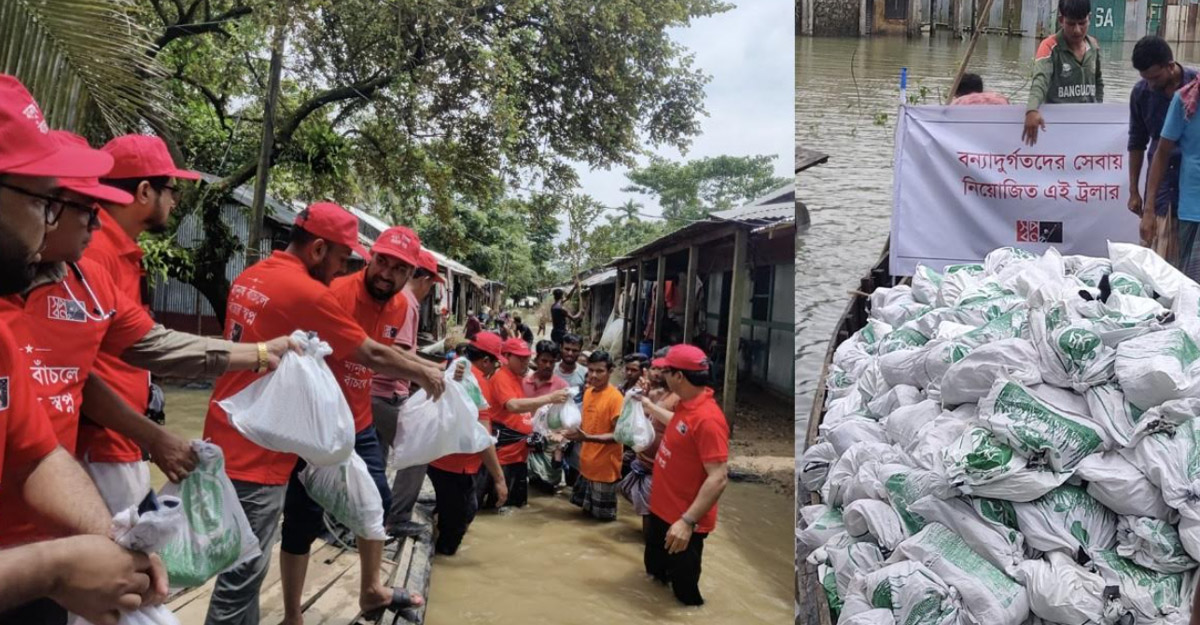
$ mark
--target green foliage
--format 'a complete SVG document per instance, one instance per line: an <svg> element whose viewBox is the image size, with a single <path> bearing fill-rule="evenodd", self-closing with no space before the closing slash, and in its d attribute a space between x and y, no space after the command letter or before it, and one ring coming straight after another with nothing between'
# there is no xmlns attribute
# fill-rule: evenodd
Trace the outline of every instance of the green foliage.
<svg viewBox="0 0 1200 625"><path fill-rule="evenodd" d="M648 165L631 171L626 174L631 183L622 191L639 193L654 197L662 208L664 216L673 227L704 218L711 212L734 208L786 183L788 179L773 176L773 156L731 156L723 155L692 160L685 163L674 162L660 157L652 157Z"/></svg>
<svg viewBox="0 0 1200 625"><path fill-rule="evenodd" d="M164 282L169 278L175 278L182 281L190 281L194 272L194 262L191 250L183 248L176 244L174 237L158 235L153 235L146 233L140 237L138 243L144 252L143 265L152 284L158 284Z"/></svg>

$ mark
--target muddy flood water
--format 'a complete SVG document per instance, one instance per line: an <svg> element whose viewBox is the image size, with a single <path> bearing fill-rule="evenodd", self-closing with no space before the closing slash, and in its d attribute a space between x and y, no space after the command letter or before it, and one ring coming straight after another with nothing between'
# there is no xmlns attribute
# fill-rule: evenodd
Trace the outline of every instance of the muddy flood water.
<svg viewBox="0 0 1200 625"><path fill-rule="evenodd" d="M900 68L908 67L908 95L920 98L924 88L926 104L937 104L948 90L968 43L941 32L936 36L910 40L900 37L837 39L803 37L795 39L797 144L831 155L828 163L805 171L798 176L797 196L808 205L812 226L798 235L796 254L796 416L797 452L802 448L812 400L830 335L858 280L877 261L890 227L894 135ZM982 75L986 89L1001 92L1017 105L1026 102L1036 39L984 35L978 43L967 71ZM1135 42L1101 42L1106 102L1126 102L1138 77L1129 60ZM1200 44L1172 44L1176 60L1193 68L1200 64Z"/></svg>
<svg viewBox="0 0 1200 625"><path fill-rule="evenodd" d="M426 625L486 624L493 625L526 625L531 622L607 625L615 623L678 624L787 623L794 608L792 499L762 484L731 482L722 498L717 529L706 541L701 589L708 604L697 609L678 605L668 589L654 583L643 573L640 520L622 499L617 522L602 524L583 518L580 510L569 504L565 492L553 497L531 493L529 506L520 510L480 513L456 556L434 558ZM167 426L175 432L192 437L199 437L211 391L167 388ZM165 478L152 466L155 487L163 485Z"/></svg>

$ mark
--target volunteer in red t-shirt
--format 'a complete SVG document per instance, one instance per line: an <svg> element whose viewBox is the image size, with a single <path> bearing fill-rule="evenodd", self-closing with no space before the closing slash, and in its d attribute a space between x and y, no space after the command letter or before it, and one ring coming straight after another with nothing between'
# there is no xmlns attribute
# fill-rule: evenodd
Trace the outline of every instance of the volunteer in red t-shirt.
<svg viewBox="0 0 1200 625"><path fill-rule="evenodd" d="M156 325L145 310L116 289L108 274L81 256L98 226L99 201L126 203L131 197L121 190L100 184L96 178L59 178L63 211L53 232L47 235L35 282L25 293L8 296L0 304L0 322L9 325L28 354L31 374L41 406L47 412L61 446L74 455L82 407L98 422L138 442L172 481L181 481L194 467L196 459L189 443L133 410L97 376L91 375L98 354L106 353L165 374L191 378L214 377L226 371L258 367L257 347L171 331ZM21 543L58 534L57 529L32 515L9 493L0 495L0 508L11 511L0 519L0 545ZM268 342L272 369L289 344L286 336ZM56 130L51 134L63 145L88 147L84 138Z"/></svg>
<svg viewBox="0 0 1200 625"><path fill-rule="evenodd" d="M421 304L429 296L436 284L445 282L437 273L437 260L427 249L419 249L416 270L401 292L401 296L407 303L407 314L395 340L395 346L415 357ZM396 471L392 482L390 506L385 506L387 531L394 536L410 536L419 534L428 528L411 520L412 514L425 478L427 465L422 464L407 467ZM397 381L397 394L406 399L411 390L407 381ZM396 417L392 415L390 419L392 440L388 440L389 446L398 436L403 437L404 432L397 432ZM395 414L398 415L401 400L397 405ZM386 421L387 416L379 415Z"/></svg>
<svg viewBox="0 0 1200 625"><path fill-rule="evenodd" d="M367 266L361 271L335 279L329 290L345 311L372 340L388 346L395 340L407 314L409 303L398 293L409 279L418 260L420 240L412 230L398 226L383 232L372 248ZM298 476L307 464L301 458L296 464L288 483L284 507L280 559L285 613L284 622L302 622L302 596L312 542L326 531L323 508L310 498ZM332 355L326 360L343 393L354 416L356 436L355 451L363 460L382 498L382 511L388 510L392 495L385 476L386 460L373 421L371 390L373 370L349 358ZM393 349L418 367L428 368L428 375L441 375L439 369L406 352ZM357 542L361 551L371 541L359 535ZM367 567L367 559L362 559L359 564Z"/></svg>
<svg viewBox="0 0 1200 625"><path fill-rule="evenodd" d="M226 317L225 337L236 342L253 342L297 330L313 332L331 347L334 358L352 361L391 376L413 379L435 398L440 397L445 385L437 369L416 364L389 345L373 340L346 311L328 285L345 272L352 248L366 259L368 253L358 245L357 218L338 205L325 202L310 205L296 218L288 247L246 269L231 285ZM259 590L266 574L289 478L298 460L295 455L265 450L242 436L229 422L226 414L216 403L241 391L264 374L249 372L223 374L216 382L206 418L204 436L225 451L227 475L231 478L264 555L217 577L207 617L209 623L257 623L259 613ZM403 607L410 604L402 589L390 589L379 580L383 542L361 541L358 548L364 574L359 604L364 611L374 611L384 606Z"/></svg>
<svg viewBox="0 0 1200 625"><path fill-rule="evenodd" d="M525 398L523 383L532 353L526 343L517 337L502 342L502 366L491 378L492 393L496 401L496 408L492 415L492 423L498 439L496 446L509 494L506 505L521 507L526 505L528 496L528 468L527 461L529 453L528 438L533 433L532 412L543 406L567 401L570 397L566 390L559 390L541 397ZM492 477L488 475L481 493L481 508L498 507L490 494L493 489Z"/></svg>
<svg viewBox="0 0 1200 625"><path fill-rule="evenodd" d="M125 135L112 140L101 149L114 158L113 169L103 178L104 184L126 191L133 199L127 204L105 202L100 216L101 228L84 255L107 272L120 292L144 308L142 252L136 241L142 232L162 232L167 226L170 212L178 199L176 179L196 180L201 177L198 173L181 169L174 163L164 142L158 137L142 135ZM143 451L135 441L88 420L85 410L76 453L91 476L111 510L122 510L140 502L150 489L148 467L143 460ZM139 414L147 413L150 391L150 375L147 370L130 365L116 356L104 352L95 364L95 373Z"/></svg>
<svg viewBox="0 0 1200 625"><path fill-rule="evenodd" d="M653 366L661 368L668 387L680 400L668 425L656 456L644 558L645 570L657 579L671 585L676 598L686 605L702 605L704 601L698 587L704 538L716 527L717 503L728 481L727 470L729 429L725 417L713 398L709 365L705 352L692 345L676 345L671 347L666 356L653 362Z"/></svg>
<svg viewBox="0 0 1200 625"><path fill-rule="evenodd" d="M71 456L58 445L51 424L39 406L25 355L18 347L7 324L0 324L0 495L17 488L24 503L51 521L80 535L6 549L0 559L0 622L34 623L65 621L64 607L93 621L116 619L118 609L133 610L143 603L161 601L166 592L166 579L159 561L119 548L108 536L111 519L93 485ZM63 209L57 201L57 176L100 176L112 166L111 157L93 149L62 146L53 140L39 108L22 84L11 76L0 74L0 297L21 292L31 284L47 231L56 223Z"/></svg>
<svg viewBox="0 0 1200 625"><path fill-rule="evenodd" d="M478 493L485 478L480 466L486 468L493 490L493 497L501 506L507 498L508 491L494 445L477 454L452 454L438 459L428 464L427 473L435 489L437 516L437 535L434 546L436 554L455 555L479 507ZM502 342L498 335L488 332L480 332L467 344L466 358L470 362L473 374L489 407L480 410L479 420L491 432L491 415L495 412L496 404L489 379L500 366L502 355Z"/></svg>

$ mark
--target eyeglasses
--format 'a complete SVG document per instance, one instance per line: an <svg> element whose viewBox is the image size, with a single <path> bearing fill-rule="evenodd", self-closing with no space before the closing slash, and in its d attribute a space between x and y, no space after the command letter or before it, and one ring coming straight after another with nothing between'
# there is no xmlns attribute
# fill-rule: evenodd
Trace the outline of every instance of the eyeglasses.
<svg viewBox="0 0 1200 625"><path fill-rule="evenodd" d="M27 197L36 199L44 212L46 225L51 226L56 224L64 209L64 203L60 198L37 194L20 187L0 182L0 188L5 188Z"/></svg>
<svg viewBox="0 0 1200 625"><path fill-rule="evenodd" d="M180 190L177 186L169 185L163 185L159 192L161 193L164 191L169 191L174 199L177 201L181 194Z"/></svg>
<svg viewBox="0 0 1200 625"><path fill-rule="evenodd" d="M98 203L92 202L91 205L63 200L59 200L63 205L72 209L78 211L88 214L89 218L88 223L89 228L95 227L99 225L99 216L101 208Z"/></svg>

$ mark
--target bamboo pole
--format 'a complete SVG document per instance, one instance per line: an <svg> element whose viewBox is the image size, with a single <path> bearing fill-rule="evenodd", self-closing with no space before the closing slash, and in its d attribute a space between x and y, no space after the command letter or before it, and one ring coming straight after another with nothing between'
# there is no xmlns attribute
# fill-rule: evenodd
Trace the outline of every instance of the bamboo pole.
<svg viewBox="0 0 1200 625"><path fill-rule="evenodd" d="M978 15L972 36L967 49L961 62L947 97L946 104L948 104L952 101L966 69L982 30L984 21L989 14L994 0L985 0L982 10Z"/></svg>
<svg viewBox="0 0 1200 625"><path fill-rule="evenodd" d="M252 219L246 247L247 265L252 264L261 258L260 239L265 210L265 198L274 145L274 122L281 80L282 60L286 46L288 2L281 1L279 7L279 17L273 39L267 97L264 108L264 118L261 143L252 204Z"/></svg>

